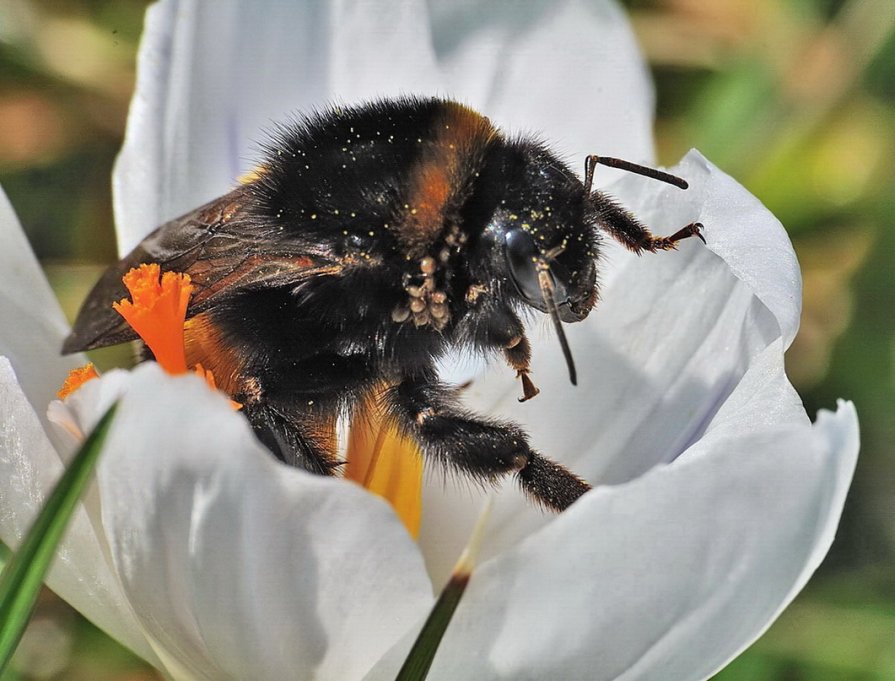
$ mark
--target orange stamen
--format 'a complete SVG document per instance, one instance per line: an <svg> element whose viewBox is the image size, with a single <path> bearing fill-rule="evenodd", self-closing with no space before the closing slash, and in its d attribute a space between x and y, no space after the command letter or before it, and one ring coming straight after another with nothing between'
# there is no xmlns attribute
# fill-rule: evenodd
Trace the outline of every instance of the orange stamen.
<svg viewBox="0 0 895 681"><path fill-rule="evenodd" d="M189 275L167 272L161 275L159 264L142 264L130 271L122 278L131 296L132 301L125 299L113 304L114 308L137 333L151 350L157 362L168 372L174 374L185 373L187 369L184 347L184 334L183 329L189 298L193 290Z"/></svg>
<svg viewBox="0 0 895 681"><path fill-rule="evenodd" d="M413 441L401 435L393 424L385 418L379 405L373 400L369 400L352 421L349 438L345 478L355 482L389 502L413 538L417 538L420 528L422 505L421 493L423 468L422 457L418 447Z"/></svg>
<svg viewBox="0 0 895 681"><path fill-rule="evenodd" d="M201 363L197 363L194 368L195 374L204 380L211 389L217 391L218 389L215 378L211 370L206 370ZM242 404L231 399L230 402L231 408L238 410L242 409Z"/></svg>
<svg viewBox="0 0 895 681"><path fill-rule="evenodd" d="M142 264L132 269L122 279L133 300L123 299L117 303L113 303L113 307L137 333L150 349L159 365L169 373L174 374L187 373L187 366L184 341L184 327L187 309L193 289L189 275L171 272L161 273L159 264ZM217 390L216 380L212 372L197 362L193 371L213 389ZM231 400L231 406L235 409L242 409L242 404Z"/></svg>
<svg viewBox="0 0 895 681"><path fill-rule="evenodd" d="M57 394L59 399L64 399L77 390L85 383L99 376L93 363L89 363L84 366L71 370Z"/></svg>

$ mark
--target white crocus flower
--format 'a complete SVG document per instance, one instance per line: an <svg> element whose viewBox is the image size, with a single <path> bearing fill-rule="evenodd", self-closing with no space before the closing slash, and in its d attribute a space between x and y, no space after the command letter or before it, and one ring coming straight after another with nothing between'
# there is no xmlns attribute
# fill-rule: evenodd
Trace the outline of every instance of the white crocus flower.
<svg viewBox="0 0 895 681"><path fill-rule="evenodd" d="M559 517L534 511L511 485L500 494L484 544L484 555L436 656L430 679L699 679L708 677L759 636L806 582L831 543L859 448L856 415L848 402L811 424L783 371L783 352L797 332L801 281L793 250L779 222L742 188L694 151L673 171L691 181L686 192L638 178L618 180L608 189L659 231L703 221L708 245L684 243L679 252L639 258L613 251L604 268L603 301L586 322L567 327L579 367L579 388L570 387L554 337L536 340L534 374L543 393L529 404L516 404L518 385L503 367L475 383L468 397L479 410L511 415L527 427L536 447L599 485ZM116 395L125 394L101 459L97 484L79 508L49 580L53 589L107 631L175 679L393 679L467 534L480 495L431 476L419 544L414 543L384 501L342 480L319 478L276 463L254 439L245 420L195 377L170 378L152 365L89 382L56 411L86 432ZM403 92L452 94L489 115L498 124L542 130L579 160L589 151L651 162L651 91L624 17L608 2L529 4L365 3L342 1L309 9L295 4L164 2L150 10L127 141L114 178L121 250L127 251L154 225L225 191L252 164L251 142L269 120L337 98L350 102ZM42 416L58 384L78 359L57 357L67 326L4 198L0 208L0 429L0 538L15 545L60 472L70 445Z"/></svg>

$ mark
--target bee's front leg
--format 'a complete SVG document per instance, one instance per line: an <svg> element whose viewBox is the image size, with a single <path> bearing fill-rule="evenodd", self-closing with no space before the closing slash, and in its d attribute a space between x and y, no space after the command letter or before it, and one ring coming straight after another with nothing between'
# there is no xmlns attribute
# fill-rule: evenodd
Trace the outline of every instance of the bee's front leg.
<svg viewBox="0 0 895 681"><path fill-rule="evenodd" d="M517 335L513 336L504 342L503 347L504 355L511 367L515 369L523 387L523 396L519 398L519 402L524 402L536 396L540 391L530 379L531 346L523 330Z"/></svg>
<svg viewBox="0 0 895 681"><path fill-rule="evenodd" d="M478 349L489 350L498 349L502 351L507 362L516 372L517 376L522 381L523 395L518 401L523 402L535 397L540 392L530 378L531 347L526 335L523 324L516 314L502 307L493 306L486 302L481 304L474 317L475 321L470 325L472 330L470 334L473 343Z"/></svg>
<svg viewBox="0 0 895 681"><path fill-rule="evenodd" d="M438 381L433 373L425 377L407 378L389 390L386 396L391 414L402 430L415 439L428 459L436 460L448 467L487 482L494 482L506 474L515 474L523 490L540 503L554 510L562 511L590 489L589 485L562 466L541 455L531 448L526 434L515 424L470 415L459 406L452 390Z"/></svg>

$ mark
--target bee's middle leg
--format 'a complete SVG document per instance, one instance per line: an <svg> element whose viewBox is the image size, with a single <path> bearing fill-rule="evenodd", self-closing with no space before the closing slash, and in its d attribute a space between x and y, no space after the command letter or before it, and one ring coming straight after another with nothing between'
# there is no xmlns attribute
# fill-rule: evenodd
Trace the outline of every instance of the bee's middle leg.
<svg viewBox="0 0 895 681"><path fill-rule="evenodd" d="M523 490L540 503L554 510L562 511L590 489L589 485L559 464L543 456L531 448L526 434L515 424L470 415L459 406L451 389L430 376L424 379L416 378L406 379L389 390L387 397L391 414L402 430L416 440L427 458L437 460L448 468L491 483L508 474L515 474Z"/></svg>

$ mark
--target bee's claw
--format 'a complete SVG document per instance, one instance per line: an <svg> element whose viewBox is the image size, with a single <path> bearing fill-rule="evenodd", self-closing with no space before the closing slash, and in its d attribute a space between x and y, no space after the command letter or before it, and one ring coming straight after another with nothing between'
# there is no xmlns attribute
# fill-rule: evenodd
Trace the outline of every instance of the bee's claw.
<svg viewBox="0 0 895 681"><path fill-rule="evenodd" d="M523 388L523 396L517 399L520 402L525 402L538 395L540 391L531 380L527 372L519 370L518 375L522 382Z"/></svg>
<svg viewBox="0 0 895 681"><path fill-rule="evenodd" d="M693 236L697 237L705 244L707 243L702 231L704 228L704 224L697 222L692 224L693 230Z"/></svg>
<svg viewBox="0 0 895 681"><path fill-rule="evenodd" d="M675 248L678 241L694 236L698 238L705 244L707 242L701 232L704 227L702 223L698 222L694 222L687 225L671 236L663 240L671 248Z"/></svg>

